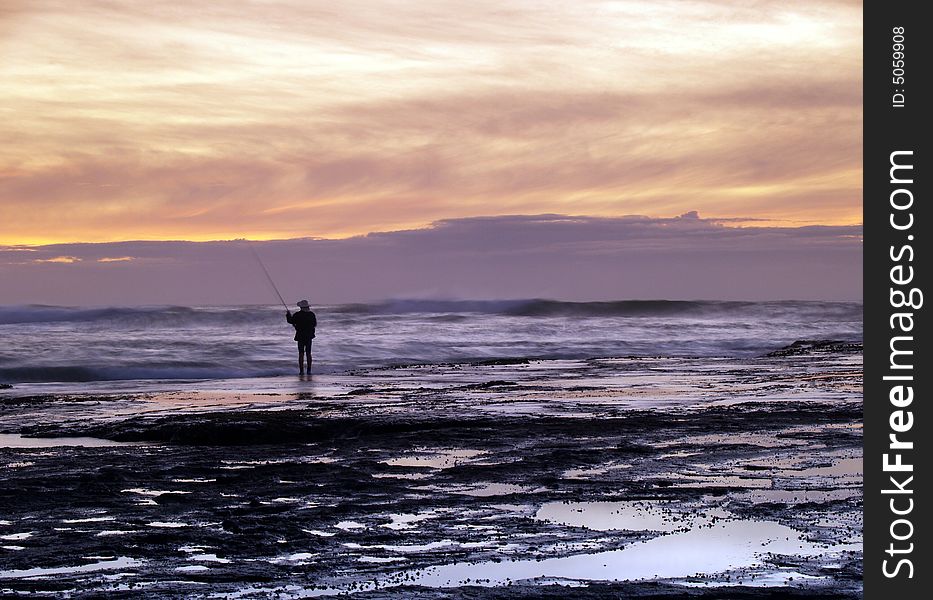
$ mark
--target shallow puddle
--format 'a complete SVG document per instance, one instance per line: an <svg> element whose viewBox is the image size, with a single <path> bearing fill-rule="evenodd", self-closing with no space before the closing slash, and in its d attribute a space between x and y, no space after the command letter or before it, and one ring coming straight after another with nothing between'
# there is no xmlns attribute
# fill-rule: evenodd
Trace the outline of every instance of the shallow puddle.
<svg viewBox="0 0 933 600"><path fill-rule="evenodd" d="M731 489L754 488L771 488L773 484L770 478L760 477L744 477L732 475L719 475L715 474L703 475L697 475L682 473L667 472L653 475L652 478L667 479L677 483L672 483L669 487L676 488L727 488Z"/></svg>
<svg viewBox="0 0 933 600"><path fill-rule="evenodd" d="M696 581L697 577L727 573L738 569L747 570L739 576L747 585L762 586L785 585L799 577L798 581L815 579L786 568L772 567L764 563L766 555L820 556L845 550L859 551L858 545L827 547L807 541L801 532L773 521L732 520L659 537L618 550L574 555L556 558L472 563L456 563L423 569L398 572L378 582L360 582L349 587L327 586L314 589L295 587L289 590L296 597L313 597L337 595L403 585L419 585L437 588L451 588L467 585L488 587L503 586L522 581L544 584L581 585L593 581L629 581L659 579L671 579L688 586L718 586L736 584L736 577Z"/></svg>
<svg viewBox="0 0 933 600"><path fill-rule="evenodd" d="M65 575L106 570L129 568L133 568L142 565L142 561L126 557L119 557L119 558L70 567L43 568L39 567L27 569L16 570L0 571L0 579L39 577L45 577L59 575Z"/></svg>
<svg viewBox="0 0 933 600"><path fill-rule="evenodd" d="M109 516L101 516L97 517L90 517L69 519L65 519L61 522L69 524L84 523L102 522L111 521L115 520L115 517Z"/></svg>
<svg viewBox="0 0 933 600"><path fill-rule="evenodd" d="M429 510L421 513L392 514L388 515L392 522L381 525L383 527L395 530L400 530L411 529L415 527L415 523L437 517L439 512L448 512L446 511Z"/></svg>
<svg viewBox="0 0 933 600"><path fill-rule="evenodd" d="M185 566L181 566L174 569L175 571L186 572L201 572L208 571L210 568L202 565L187 565Z"/></svg>
<svg viewBox="0 0 933 600"><path fill-rule="evenodd" d="M542 578L556 578L581 581L616 581L687 577L702 573L715 573L761 565L764 554L816 556L828 552L826 548L809 542L796 530L772 521L730 521L659 537L618 550L539 560L473 563L459 563L429 568L414 574L408 573L399 577L414 577L411 584L435 587L456 587L467 584L486 586L506 585L510 582Z"/></svg>
<svg viewBox="0 0 933 600"><path fill-rule="evenodd" d="M374 478L387 478L398 479L417 480L430 478L432 474L426 473L413 473L395 474L391 474L380 473L370 475Z"/></svg>
<svg viewBox="0 0 933 600"><path fill-rule="evenodd" d="M792 504L812 502L819 503L856 497L862 494L861 488L843 488L828 490L758 490L731 495L737 499L745 500L755 503L767 502Z"/></svg>
<svg viewBox="0 0 933 600"><path fill-rule="evenodd" d="M410 455L391 458L380 461L385 464L392 466L441 469L453 467L487 453L483 450L461 449L440 449L436 450L418 449Z"/></svg>
<svg viewBox="0 0 933 600"><path fill-rule="evenodd" d="M64 447L98 447L144 445L140 442L118 442L105 439L89 437L63 437L45 438L25 437L19 434L8 434L0 433L0 448L41 448Z"/></svg>
<svg viewBox="0 0 933 600"><path fill-rule="evenodd" d="M463 489L455 490L454 493L476 497L489 497L509 495L523 493L533 493L539 491L526 486L490 482L488 483L481 483Z"/></svg>
<svg viewBox="0 0 933 600"><path fill-rule="evenodd" d="M165 494L189 494L193 493L189 491L173 490L164 490L140 488L127 488L125 489L120 489L121 493L131 493L148 496L159 496Z"/></svg>
<svg viewBox="0 0 933 600"><path fill-rule="evenodd" d="M624 501L620 502L553 502L542 505L533 517L537 520L600 531L618 530L674 532L709 521L710 516L727 517L728 513L715 509L704 516L691 512L673 509L674 504L658 501Z"/></svg>
<svg viewBox="0 0 933 600"><path fill-rule="evenodd" d="M814 467L800 470L795 473L801 476L815 476L846 477L861 476L863 472L863 462L861 458L845 458L827 466Z"/></svg>
<svg viewBox="0 0 933 600"><path fill-rule="evenodd" d="M522 493L533 493L546 490L543 488L534 488L513 484L490 482L478 482L473 484L459 485L425 485L412 488L412 489L422 491L428 491L462 495L477 497L489 497L504 496Z"/></svg>
<svg viewBox="0 0 933 600"><path fill-rule="evenodd" d="M438 541L422 544L394 545L376 545L371 548L380 548L392 552L399 552L403 553L416 552L427 552L441 548L445 548L460 545L456 542L449 539Z"/></svg>
<svg viewBox="0 0 933 600"><path fill-rule="evenodd" d="M767 432L741 432L726 434L706 434L692 435L669 441L654 444L659 447L688 446L691 452L696 447L747 445L768 448L778 448L790 446L799 446L808 445L808 441L768 434Z"/></svg>

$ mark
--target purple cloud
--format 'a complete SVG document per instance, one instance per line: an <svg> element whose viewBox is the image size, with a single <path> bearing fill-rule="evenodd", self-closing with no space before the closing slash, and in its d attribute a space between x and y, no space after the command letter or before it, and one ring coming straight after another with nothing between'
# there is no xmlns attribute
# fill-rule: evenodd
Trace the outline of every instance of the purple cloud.
<svg viewBox="0 0 933 600"><path fill-rule="evenodd" d="M247 245L259 252L286 298L310 296L317 303L371 301L393 298L430 297L493 299L541 297L568 300L650 299L861 300L861 226L760 227L730 227L692 212L673 218L624 217L610 218L551 215L488 217L442 220L428 228L379 233L338 240L308 238L254 242L242 240L211 242L130 242L36 246L28 254L15 247L0 247L1 304L45 303L75 305L210 304L276 303ZM74 258L73 262L50 262L58 257Z"/></svg>

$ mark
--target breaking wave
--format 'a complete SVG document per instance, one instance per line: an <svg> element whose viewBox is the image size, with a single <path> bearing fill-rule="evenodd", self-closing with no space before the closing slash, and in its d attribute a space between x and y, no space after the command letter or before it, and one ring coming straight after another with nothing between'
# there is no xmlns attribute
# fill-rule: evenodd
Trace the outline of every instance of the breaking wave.
<svg viewBox="0 0 933 600"><path fill-rule="evenodd" d="M123 307L82 308L57 306L35 305L24 306L0 307L0 325L9 324L71 322L110 322L114 323L155 322L168 325L195 322L228 322L232 319L245 321L269 315L269 309L265 307L217 307L199 308L176 306Z"/></svg>
<svg viewBox="0 0 933 600"><path fill-rule="evenodd" d="M88 366L31 366L0 368L0 381L7 381L25 383L52 382L82 382L132 380L163 380L167 379L194 380L273 376L291 373L291 369L282 368L262 369L245 369L225 368L221 365L204 366L117 366L110 367Z"/></svg>
<svg viewBox="0 0 933 600"><path fill-rule="evenodd" d="M525 359L580 359L609 356L721 357L760 356L802 339L861 341L862 304L793 301L763 302L630 300L603 302L571 302L541 299L489 301L403 299L370 304L315 306L319 324L314 353L316 373L386 365ZM205 380L286 375L295 371L296 355L291 326L285 322L281 306L199 307L166 306L78 308L36 305L0 307L0 383L75 382L126 380Z"/></svg>
<svg viewBox="0 0 933 600"><path fill-rule="evenodd" d="M417 300L405 299L368 304L325 305L314 309L324 313L340 315L418 314L439 315L454 315L468 313L525 317L573 316L582 317L719 316L731 314L761 314L792 312L801 315L813 314L844 318L861 319L862 304L847 302L786 301L758 302L720 301L622 300L618 301L574 302L541 299L517 300ZM171 306L79 308L55 306L32 305L28 306L0 307L0 324L11 324L61 322L109 322L120 324L155 322L168 326L180 324L248 322L272 317L278 318L282 308L269 306L223 307L195 307Z"/></svg>

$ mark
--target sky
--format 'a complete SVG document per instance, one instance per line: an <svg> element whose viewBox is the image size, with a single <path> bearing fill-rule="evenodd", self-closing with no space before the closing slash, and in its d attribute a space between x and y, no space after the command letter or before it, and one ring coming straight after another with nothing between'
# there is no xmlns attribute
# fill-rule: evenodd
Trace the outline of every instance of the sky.
<svg viewBox="0 0 933 600"><path fill-rule="evenodd" d="M335 241L376 233L448 230L449 225L559 215L605 223L637 216L660 222L696 211L719 228L746 228L748 237L778 229L800 232L816 226L850 228L861 224L861 3L842 0L576 0L570 3L541 0L410 1L216 0L207 3L173 0L2 0L0 12L0 246L56 254L60 244L127 242L320 239ZM10 287L39 278L48 264L17 260L0 265ZM742 263L742 252L722 253L725 264ZM38 268L25 280L12 278L29 264ZM0 303L29 298L4 290ZM88 267L86 261L50 263L55 267ZM126 259L110 266L122 269L141 265ZM691 295L689 286L668 293ZM555 295L576 293L558 286Z"/></svg>

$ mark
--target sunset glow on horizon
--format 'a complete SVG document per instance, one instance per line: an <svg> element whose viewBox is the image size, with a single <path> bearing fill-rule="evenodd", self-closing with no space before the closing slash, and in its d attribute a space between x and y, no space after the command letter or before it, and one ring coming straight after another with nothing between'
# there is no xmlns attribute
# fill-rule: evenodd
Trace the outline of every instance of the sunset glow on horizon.
<svg viewBox="0 0 933 600"><path fill-rule="evenodd" d="M37 0L0 6L0 82L0 136L0 245L32 246L70 242L323 238L343 238L374 232L423 228L441 220L486 216L546 214L671 217L691 212L732 225L762 221L773 227L861 224L861 3L841 0L746 3L733 0L539 2L528 0L406 2L374 0L334 3L297 0L186 2L175 0L65 2Z"/></svg>

